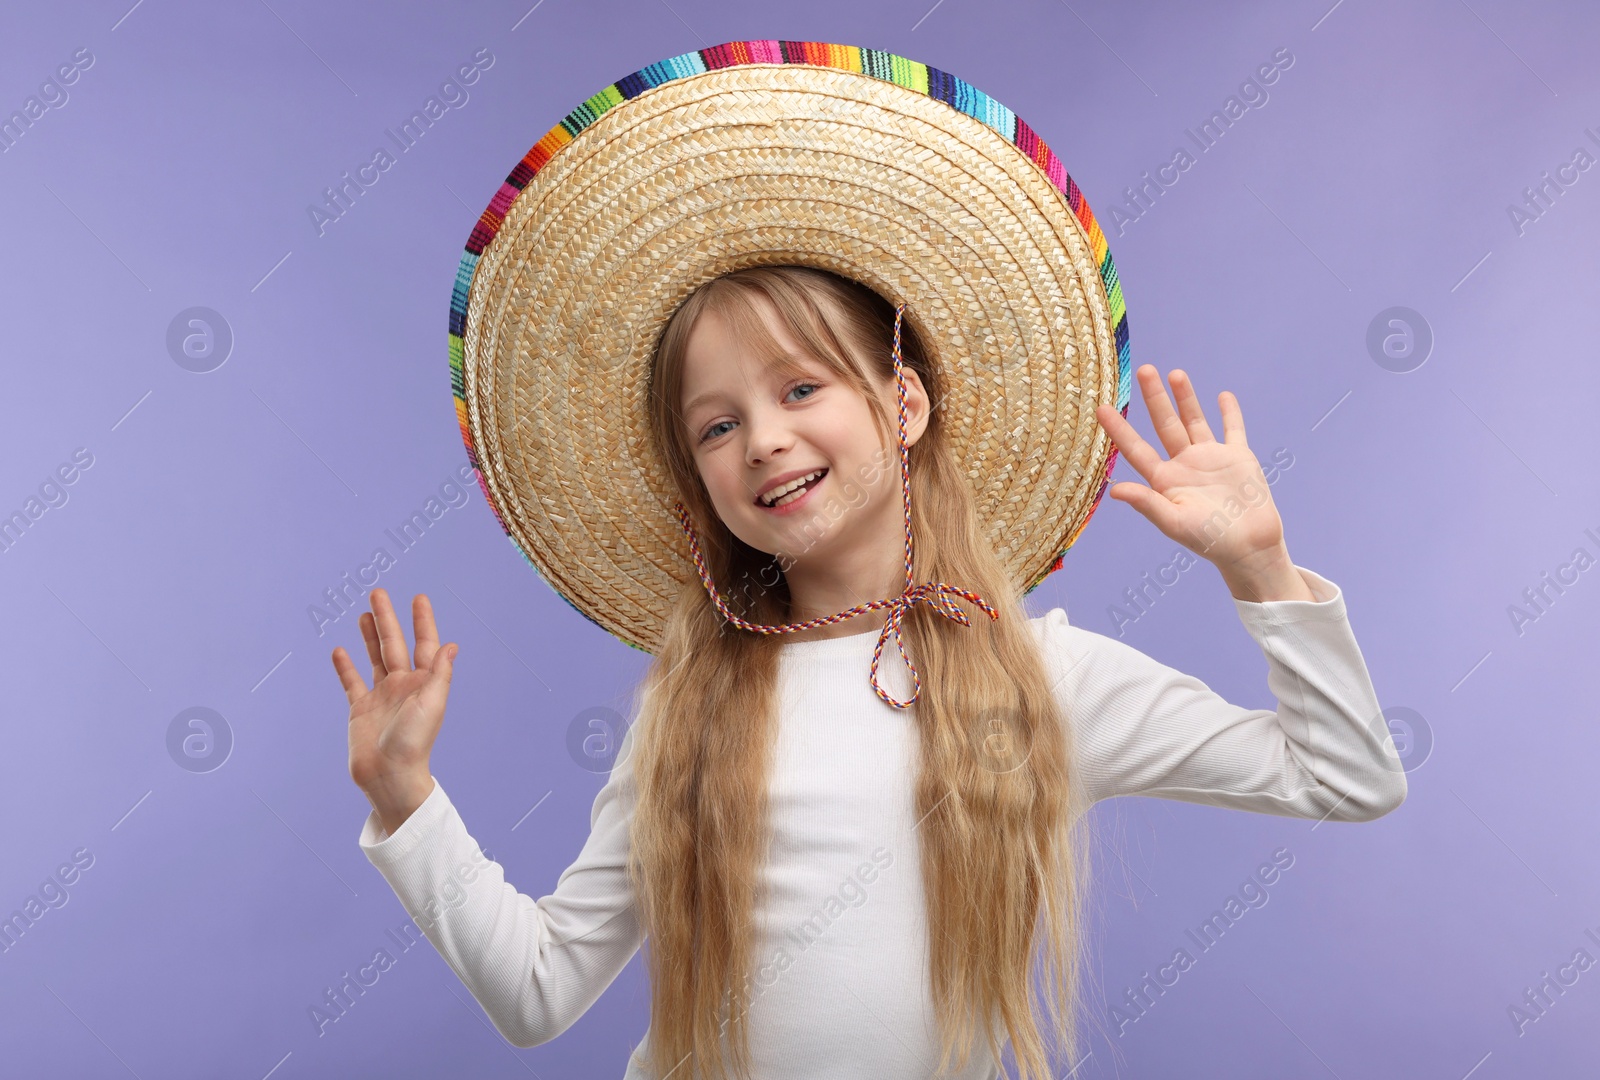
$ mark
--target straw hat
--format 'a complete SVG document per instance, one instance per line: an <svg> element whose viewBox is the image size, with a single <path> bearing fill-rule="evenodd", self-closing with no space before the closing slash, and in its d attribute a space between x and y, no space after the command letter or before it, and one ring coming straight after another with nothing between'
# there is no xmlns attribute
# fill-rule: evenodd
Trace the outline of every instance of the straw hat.
<svg viewBox="0 0 1600 1080"><path fill-rule="evenodd" d="M979 516L1000 559L1025 593L1056 569L1101 500L1117 451L1093 416L1102 402L1126 411L1131 385L1125 311L1113 261L1089 206L1053 151L1012 111L953 75L883 51L822 42L735 41L660 61L604 88L552 127L514 168L475 226L458 270L451 306L450 366L461 433L487 500L518 551L573 608L632 647L654 652L679 588L698 572L674 504L680 497L649 435L646 393L654 346L672 312L700 285L737 268L773 264L813 265L860 281L906 311L950 391L940 404L953 452L971 480Z"/></svg>

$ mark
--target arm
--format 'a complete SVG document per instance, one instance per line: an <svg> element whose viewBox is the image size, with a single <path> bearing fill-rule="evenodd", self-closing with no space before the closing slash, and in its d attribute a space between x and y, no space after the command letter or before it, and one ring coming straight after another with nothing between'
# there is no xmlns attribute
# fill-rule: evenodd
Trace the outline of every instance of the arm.
<svg viewBox="0 0 1600 1080"><path fill-rule="evenodd" d="M386 589L371 592L373 610L358 619L372 666L373 684L370 690L341 646L331 656L349 703L350 774L373 806L358 840L366 856L384 875L416 923L486 1011L500 1033L517 1046L533 1046L555 1038L589 1008L639 948L641 938L626 872L629 828L635 802L631 753L633 728L625 734L612 773L593 803L590 835L576 861L559 878L555 892L535 901L506 882L501 866L485 857L429 768L431 749L442 724L458 646L440 644L430 602L422 593L414 597L415 665Z"/></svg>
<svg viewBox="0 0 1600 1080"><path fill-rule="evenodd" d="M1098 407L1095 416L1148 486L1127 482L1111 485L1110 496L1134 507L1167 535L1216 565L1234 598L1239 616L1268 659L1268 684L1280 705L1276 712L1233 707L1200 682L1115 641L1070 627L1059 608L1045 618L1054 661L1063 666L1057 693L1075 728L1089 793L1095 798L1142 793L1268 813L1365 821L1381 816L1402 803L1408 784L1335 585L1295 565L1288 555L1282 524L1261 466L1248 446L1240 404L1231 392L1219 393L1225 439L1217 442L1185 372L1170 372L1177 407L1167 397L1156 369L1147 363L1136 371L1155 432L1169 456L1165 461L1109 403Z"/></svg>
<svg viewBox="0 0 1600 1080"><path fill-rule="evenodd" d="M1316 600L1235 601L1239 617L1268 660L1268 685L1278 702L1277 711L1233 706L1197 679L1158 662L1120 641L1068 624L1064 610L1054 608L1041 619L1047 665L1056 696L1070 728L1076 762L1091 801L1123 795L1147 795L1271 814L1346 821L1370 821L1398 807L1407 795L1407 781L1336 585L1298 565L1295 569Z"/></svg>
<svg viewBox="0 0 1600 1080"><path fill-rule="evenodd" d="M570 1027L602 994L640 947L642 936L626 874L627 836L633 805L631 729L624 738L616 766L593 803L590 835L577 859L560 875L554 892L535 900L507 882L501 865L486 858L439 784L391 836L385 831L376 810L369 814L358 839L363 852L385 877L412 918L486 1012L498 1031L517 1047L530 1047L549 1041Z"/></svg>

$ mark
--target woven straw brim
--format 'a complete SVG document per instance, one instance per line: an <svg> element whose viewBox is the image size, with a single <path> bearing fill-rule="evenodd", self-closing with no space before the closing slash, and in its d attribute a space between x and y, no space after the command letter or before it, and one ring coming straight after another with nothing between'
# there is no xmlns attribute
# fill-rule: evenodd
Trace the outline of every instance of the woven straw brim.
<svg viewBox="0 0 1600 1080"><path fill-rule="evenodd" d="M486 494L510 537L553 588L589 618L631 645L654 652L680 584L696 578L686 539L671 506L678 493L650 436L646 398L653 347L667 318L695 288L722 274L748 266L787 263L823 267L859 281L906 308L948 390L938 407L994 550L1019 586L1029 590L1056 567L1099 501L1116 451L1092 414L1102 402L1125 408L1117 336L1122 314L1108 298L1103 237L1090 237L1059 182L995 127L923 92L859 72L792 63L748 63L677 78L614 104L544 162L511 201L469 278L460 373L463 428Z"/></svg>

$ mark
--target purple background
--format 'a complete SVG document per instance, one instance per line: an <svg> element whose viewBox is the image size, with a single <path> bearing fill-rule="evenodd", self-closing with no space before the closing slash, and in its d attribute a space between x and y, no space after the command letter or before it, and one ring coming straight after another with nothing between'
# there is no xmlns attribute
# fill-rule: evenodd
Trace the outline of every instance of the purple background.
<svg viewBox="0 0 1600 1080"><path fill-rule="evenodd" d="M1595 298L1600 172L1588 171L1520 232L1507 208L1600 136L1594 11L1580 2L1181 4L950 0L929 4L667 2L331 6L293 0L228 4L117 1L11 10L0 38L0 117L12 112L81 47L94 63L0 160L8 337L0 512L16 511L81 447L94 462L0 559L5 684L0 915L20 908L77 849L94 863L0 960L0 1036L8 1075L187 1077L436 1075L618 1077L647 1020L640 958L566 1035L530 1051L506 1045L431 946L400 953L386 934L407 916L355 842L368 805L348 777L344 700L328 657L336 643L364 658L353 613L319 634L306 609L360 563L466 463L447 384L447 302L464 242L480 210L527 148L583 98L649 62L727 40L767 37L876 46L954 72L1016 110L1059 153L1105 226L1128 300L1133 361L1191 370L1215 425L1218 390L1238 393L1257 455L1293 457L1273 485L1294 557L1340 584L1381 699L1434 743L1410 752L1410 799L1376 824L1313 823L1140 798L1100 805L1094 1015L1173 953L1275 848L1293 852L1293 868L1123 1036L1097 1036L1077 1076L1481 1077L1575 1073L1592 1059L1600 970L1584 974L1520 1037L1507 1009L1600 932L1593 685L1600 569L1587 570L1519 633L1507 610L1580 548L1600 556ZM577 767L566 748L567 724L585 708L623 709L648 660L583 620L523 564L473 486L380 581L399 599L425 590L462 655L434 766L474 833L526 893L542 896L580 849L601 775ZM1123 638L1244 706L1273 708L1264 665L1212 567L1189 570ZM1066 562L1028 601L1112 635L1108 606L1176 549L1147 520L1108 499ZM495 60L449 113L320 237L306 210L483 47ZM1418 311L1436 338L1427 362L1404 374L1379 366L1365 345L1369 323L1396 304ZM197 375L168 354L168 324L193 305L219 311L236 339L224 365ZM219 711L235 741L222 767L191 773L167 751L168 726L193 705ZM1201 153L1187 137L1281 47L1295 61L1216 145ZM307 1009L382 947L398 962L320 1037ZM1124 191L1187 145L1199 160L1129 225L1113 221Z"/></svg>

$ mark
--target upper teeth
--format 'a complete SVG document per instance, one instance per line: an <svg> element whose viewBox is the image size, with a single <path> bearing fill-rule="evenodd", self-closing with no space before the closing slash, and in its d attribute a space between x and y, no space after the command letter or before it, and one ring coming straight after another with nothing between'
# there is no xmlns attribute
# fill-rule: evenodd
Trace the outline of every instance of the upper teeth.
<svg viewBox="0 0 1600 1080"><path fill-rule="evenodd" d="M764 504L770 506L783 496L801 487L810 481L822 475L825 470L818 470L810 474L795 479L774 488L761 497Z"/></svg>

